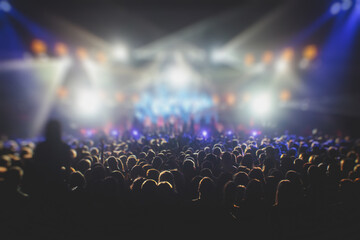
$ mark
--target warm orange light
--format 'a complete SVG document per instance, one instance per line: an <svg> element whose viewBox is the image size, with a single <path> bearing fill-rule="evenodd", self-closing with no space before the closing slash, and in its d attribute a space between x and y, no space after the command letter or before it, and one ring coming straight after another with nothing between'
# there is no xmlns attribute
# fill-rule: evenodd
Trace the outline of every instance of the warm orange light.
<svg viewBox="0 0 360 240"><path fill-rule="evenodd" d="M86 49L82 47L78 47L76 50L76 54L78 58L82 60L86 58L88 55Z"/></svg>
<svg viewBox="0 0 360 240"><path fill-rule="evenodd" d="M303 53L303 57L306 59L311 61L311 60L315 59L318 53L317 47L314 45L309 45L305 47Z"/></svg>
<svg viewBox="0 0 360 240"><path fill-rule="evenodd" d="M226 96L226 101L229 106L230 104L230 106L235 104L236 100L236 96L232 93L228 93Z"/></svg>
<svg viewBox="0 0 360 240"><path fill-rule="evenodd" d="M57 94L60 99L63 99L67 97L68 95L68 89L64 87L60 87L59 89L58 87Z"/></svg>
<svg viewBox="0 0 360 240"><path fill-rule="evenodd" d="M98 62L103 63L105 63L107 59L104 53L102 52L98 52L97 56L96 57L98 61Z"/></svg>
<svg viewBox="0 0 360 240"><path fill-rule="evenodd" d="M283 51L282 56L283 59L287 61L291 61L294 57L294 51L293 49L289 47L290 48L287 48Z"/></svg>
<svg viewBox="0 0 360 240"><path fill-rule="evenodd" d="M55 51L56 55L60 56L64 56L68 54L68 50L67 46L63 43L59 42L55 44Z"/></svg>
<svg viewBox="0 0 360 240"><path fill-rule="evenodd" d="M220 103L220 99L218 95L216 94L215 93L212 97L212 102L213 100L214 105L218 105Z"/></svg>
<svg viewBox="0 0 360 240"><path fill-rule="evenodd" d="M31 48L34 53L37 54L44 54L46 52L47 48L46 43L39 39L34 39L31 44Z"/></svg>
<svg viewBox="0 0 360 240"><path fill-rule="evenodd" d="M125 99L125 97L123 93L119 92L117 92L115 96L116 100L119 102L123 102Z"/></svg>
<svg viewBox="0 0 360 240"><path fill-rule="evenodd" d="M264 52L262 59L262 60L265 64L269 64L273 59L273 52L269 51L265 51L267 52Z"/></svg>
<svg viewBox="0 0 360 240"><path fill-rule="evenodd" d="M255 62L255 58L253 54L249 53L250 54L246 54L245 59L244 61L246 66L250 66Z"/></svg>
<svg viewBox="0 0 360 240"><path fill-rule="evenodd" d="M283 90L280 94L280 98L282 101L286 101L290 100L291 96L291 92L288 90Z"/></svg>

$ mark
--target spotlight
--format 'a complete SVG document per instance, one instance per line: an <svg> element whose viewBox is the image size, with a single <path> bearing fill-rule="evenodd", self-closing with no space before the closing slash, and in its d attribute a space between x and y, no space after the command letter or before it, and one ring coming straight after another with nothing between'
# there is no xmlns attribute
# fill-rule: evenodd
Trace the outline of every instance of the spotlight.
<svg viewBox="0 0 360 240"><path fill-rule="evenodd" d="M268 115L270 113L272 106L272 100L269 94L264 93L255 97L251 105L252 111L255 115L262 116Z"/></svg>
<svg viewBox="0 0 360 240"><path fill-rule="evenodd" d="M132 132L132 135L136 137L140 134L139 133L138 131L134 129Z"/></svg>
<svg viewBox="0 0 360 240"><path fill-rule="evenodd" d="M255 136L253 137L257 136L257 131L253 130L255 131L252 131L252 136Z"/></svg>
<svg viewBox="0 0 360 240"><path fill-rule="evenodd" d="M86 136L88 137L92 137L93 133L93 131L94 130L90 129L86 131Z"/></svg>
<svg viewBox="0 0 360 240"><path fill-rule="evenodd" d="M342 0L342 2L341 6L342 10L346 11L350 9L352 6L352 0Z"/></svg>
<svg viewBox="0 0 360 240"><path fill-rule="evenodd" d="M203 130L202 132L202 136L205 137L207 137L208 133L206 130Z"/></svg>
<svg viewBox="0 0 360 240"><path fill-rule="evenodd" d="M98 95L92 91L82 91L81 93L80 91L75 102L77 110L83 115L90 116L91 116L95 115L98 111L100 107L100 99Z"/></svg>
<svg viewBox="0 0 360 240"><path fill-rule="evenodd" d="M227 133L228 135L232 135L232 131L230 129Z"/></svg>
<svg viewBox="0 0 360 240"><path fill-rule="evenodd" d="M111 133L112 136L116 136L120 133L116 130L114 128L111 132Z"/></svg>
<svg viewBox="0 0 360 240"><path fill-rule="evenodd" d="M288 64L285 60L281 59L279 61L278 59L278 63L277 61L275 68L276 67L277 72L285 72L288 68Z"/></svg>
<svg viewBox="0 0 360 240"><path fill-rule="evenodd" d="M0 10L6 12L10 12L12 8L12 7L8 1L0 1Z"/></svg>
<svg viewBox="0 0 360 240"><path fill-rule="evenodd" d="M171 85L175 88L183 87L187 85L190 79L189 74L186 70L180 67L173 67L167 71L167 77L169 80Z"/></svg>
<svg viewBox="0 0 360 240"><path fill-rule="evenodd" d="M220 50L213 50L211 53L211 58L212 62L217 63L223 62L227 60L227 55L224 51Z"/></svg>
<svg viewBox="0 0 360 240"><path fill-rule="evenodd" d="M330 12L332 15L336 15L340 12L342 8L342 4L340 2L336 2L332 4L330 8Z"/></svg>
<svg viewBox="0 0 360 240"><path fill-rule="evenodd" d="M115 46L112 53L113 57L116 61L120 61L124 62L128 60L129 56L129 53L127 48L123 45L119 45Z"/></svg>

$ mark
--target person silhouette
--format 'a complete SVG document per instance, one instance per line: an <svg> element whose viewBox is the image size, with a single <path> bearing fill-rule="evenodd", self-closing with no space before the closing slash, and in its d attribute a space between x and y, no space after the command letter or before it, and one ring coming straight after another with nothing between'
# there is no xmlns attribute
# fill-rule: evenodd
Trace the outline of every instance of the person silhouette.
<svg viewBox="0 0 360 240"><path fill-rule="evenodd" d="M70 174L70 170L71 152L70 146L63 142L61 138L61 125L59 121L55 120L50 120L47 124L45 130L45 141L38 143L35 149L33 158L34 170L36 173L38 188L44 188L40 191L46 190L49 194L50 192L57 193L62 189L66 189L66 182Z"/></svg>

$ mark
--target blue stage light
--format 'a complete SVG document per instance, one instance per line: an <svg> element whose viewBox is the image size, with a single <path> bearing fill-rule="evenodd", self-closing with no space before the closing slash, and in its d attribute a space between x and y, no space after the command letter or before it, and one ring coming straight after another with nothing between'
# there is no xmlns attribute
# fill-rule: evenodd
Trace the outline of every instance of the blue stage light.
<svg viewBox="0 0 360 240"><path fill-rule="evenodd" d="M206 130L203 130L202 133L203 137L207 137L208 133Z"/></svg>
<svg viewBox="0 0 360 240"><path fill-rule="evenodd" d="M341 3L342 10L346 11L350 9L351 8L353 4L352 0L342 0L342 5Z"/></svg>
<svg viewBox="0 0 360 240"><path fill-rule="evenodd" d="M336 15L340 12L342 8L342 4L340 2L336 2L332 4L330 8L330 12L332 15Z"/></svg>
<svg viewBox="0 0 360 240"><path fill-rule="evenodd" d="M133 136L138 136L139 134L140 133L136 130L133 130L132 132Z"/></svg>
<svg viewBox="0 0 360 240"><path fill-rule="evenodd" d="M12 7L8 1L0 1L0 10L6 12L10 12L12 8Z"/></svg>

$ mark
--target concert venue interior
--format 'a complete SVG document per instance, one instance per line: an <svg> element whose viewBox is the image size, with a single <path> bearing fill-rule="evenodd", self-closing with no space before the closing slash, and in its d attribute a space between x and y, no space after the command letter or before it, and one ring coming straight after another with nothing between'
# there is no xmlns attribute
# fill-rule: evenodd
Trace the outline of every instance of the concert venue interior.
<svg viewBox="0 0 360 240"><path fill-rule="evenodd" d="M102 3L75 1L68 4L43 1L1 1L1 19L0 66L1 102L1 133L16 137L36 137L45 121L50 117L62 118L66 124L66 128L73 131L124 130L137 120L146 125L160 125L167 121L188 121L192 117L197 123L202 119L207 123L214 117L220 129L260 131L264 128L307 134L315 127L333 134L355 133L354 126L359 118L359 78L358 29L359 13L357 1L344 1L343 6L338 1L253 1L204 3L152 3L106 1Z"/></svg>
<svg viewBox="0 0 360 240"><path fill-rule="evenodd" d="M43 140L45 126L49 119L58 119L62 126L62 135L69 143L75 139L93 139L100 152L99 159L105 167L104 141L101 146L96 144L102 134L124 143L128 137L134 142L153 132L161 132L161 137L167 141L173 136L180 136L189 130L192 136L213 145L218 139L236 138L243 142L249 137L258 141L258 150L262 138L278 136L323 136L318 141L326 147L325 140L338 139L352 139L353 144L360 133L360 0L266 0L165 1L159 0L101 0L46 1L42 0L0 0L0 131L1 149L17 142L18 146L31 142L36 143ZM195 158L196 171L201 171L201 167ZM191 149L196 156L198 150ZM74 164L72 171L78 171ZM308 232L304 239L312 235ZM241 167L240 159L236 166Z"/></svg>

